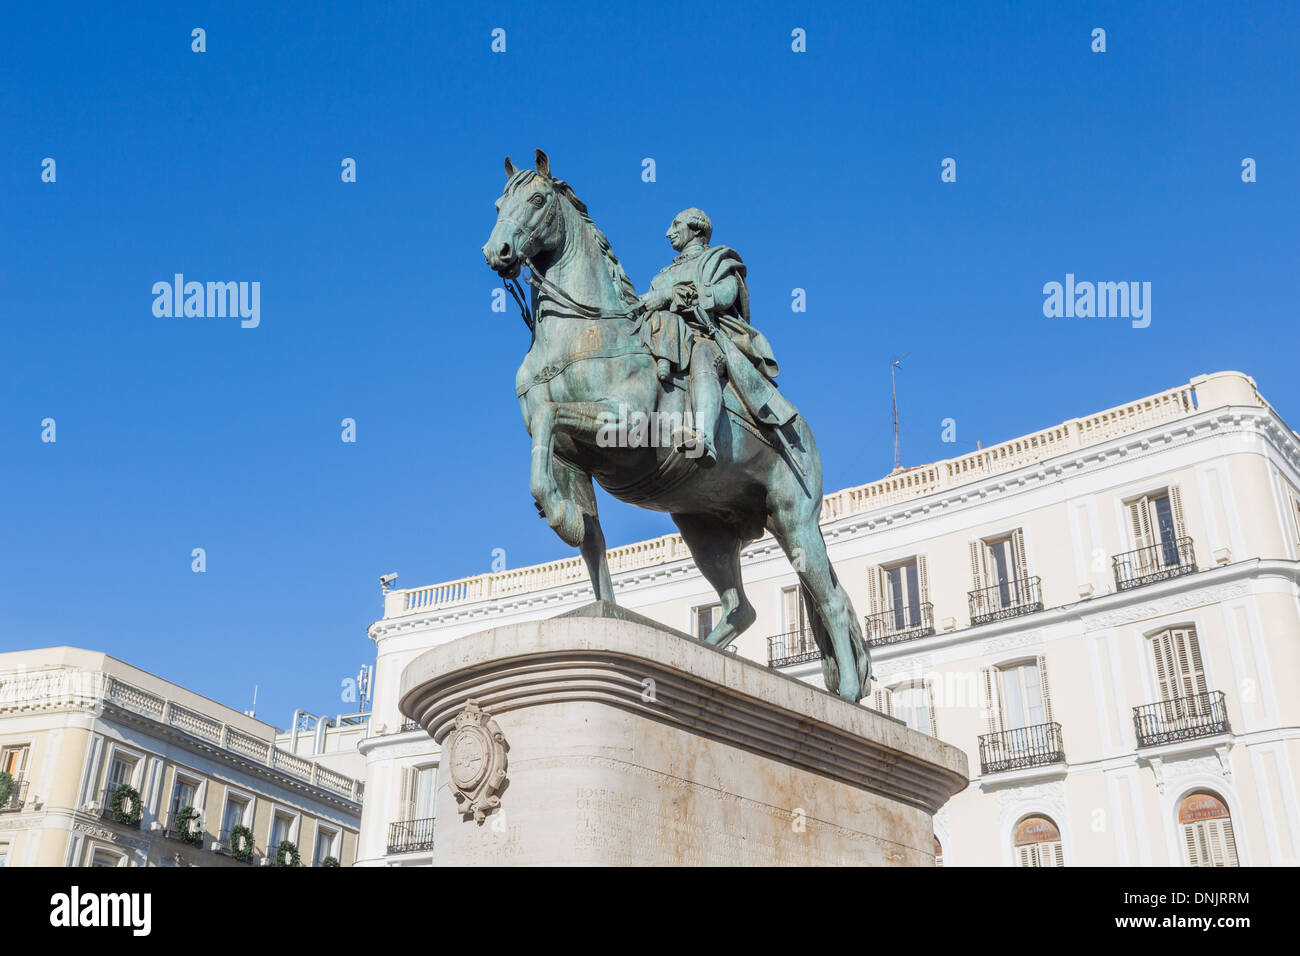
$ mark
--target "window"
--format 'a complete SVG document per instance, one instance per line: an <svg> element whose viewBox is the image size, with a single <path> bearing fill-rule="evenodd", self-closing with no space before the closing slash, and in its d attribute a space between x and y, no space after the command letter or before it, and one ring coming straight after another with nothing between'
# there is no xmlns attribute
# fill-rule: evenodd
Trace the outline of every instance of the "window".
<svg viewBox="0 0 1300 956"><path fill-rule="evenodd" d="M436 768L432 766L407 768L403 772L405 778L404 793L404 820L431 819L434 815L435 777Z"/></svg>
<svg viewBox="0 0 1300 956"><path fill-rule="evenodd" d="M693 608L694 631L697 638L703 641L721 620L721 605L715 604Z"/></svg>
<svg viewBox="0 0 1300 956"><path fill-rule="evenodd" d="M943 851L941 843L937 836L934 839L935 867L943 867Z"/></svg>
<svg viewBox="0 0 1300 956"><path fill-rule="evenodd" d="M1129 523L1135 547L1140 553L1137 557L1140 572L1150 566L1161 567L1177 566L1180 562L1178 539L1186 536L1180 490L1174 486L1160 492L1142 496L1127 503Z"/></svg>
<svg viewBox="0 0 1300 956"><path fill-rule="evenodd" d="M7 843L0 843L0 869L9 866L10 845Z"/></svg>
<svg viewBox="0 0 1300 956"><path fill-rule="evenodd" d="M26 772L30 747L26 744L4 747L0 754L0 772L7 772L15 779L21 778Z"/></svg>
<svg viewBox="0 0 1300 956"><path fill-rule="evenodd" d="M1009 534L971 542L970 548L973 588L971 609L973 617L1007 608L1036 603L1038 599L1028 572L1023 530L1017 529Z"/></svg>
<svg viewBox="0 0 1300 956"><path fill-rule="evenodd" d="M101 848L93 849L90 864L92 868L119 867L123 864L124 856L116 851Z"/></svg>
<svg viewBox="0 0 1300 956"><path fill-rule="evenodd" d="M1185 626L1166 630L1151 636L1150 641L1159 698L1163 702L1206 694L1207 688L1195 627Z"/></svg>
<svg viewBox="0 0 1300 956"><path fill-rule="evenodd" d="M1182 831L1184 860L1185 865L1195 867L1235 867L1239 865L1230 815L1226 805L1217 795L1207 792L1190 794L1181 803L1179 809L1179 823Z"/></svg>
<svg viewBox="0 0 1300 956"><path fill-rule="evenodd" d="M320 866L326 858L332 856L338 859L337 845L338 831L330 829L318 824L315 848L313 866Z"/></svg>
<svg viewBox="0 0 1300 956"><path fill-rule="evenodd" d="M113 755L109 768L107 783L110 790L123 783L132 784L137 763L137 759L129 755L118 753Z"/></svg>
<svg viewBox="0 0 1300 956"><path fill-rule="evenodd" d="M222 833L224 837L228 838L230 832L235 826L246 825L248 807L251 803L247 799L233 795L228 795L222 819Z"/></svg>
<svg viewBox="0 0 1300 956"><path fill-rule="evenodd" d="M990 731L994 733L1038 726L1052 722L1045 659L1040 657L1035 659L991 668L985 671L985 686Z"/></svg>
<svg viewBox="0 0 1300 956"><path fill-rule="evenodd" d="M169 819L174 821L182 808L188 806L197 808L197 793L199 785L199 781L182 775L178 772L175 779L169 810Z"/></svg>
<svg viewBox="0 0 1300 956"><path fill-rule="evenodd" d="M1030 816L1021 821L1016 828L1014 836L1014 847L1018 867L1064 867L1062 843L1059 830L1049 818L1042 816Z"/></svg>
<svg viewBox="0 0 1300 956"><path fill-rule="evenodd" d="M881 635L900 632L929 624L922 609L928 602L928 576L925 557L917 556L904 561L869 569L868 576L870 627Z"/></svg>
<svg viewBox="0 0 1300 956"><path fill-rule="evenodd" d="M806 606L802 598L802 585L796 585L782 589L783 630L787 633L799 632L809 629Z"/></svg>
<svg viewBox="0 0 1300 956"><path fill-rule="evenodd" d="M281 811L276 811L273 817L270 843L268 852L273 856L280 843L287 840L291 841L297 817Z"/></svg>
<svg viewBox="0 0 1300 956"><path fill-rule="evenodd" d="M909 728L935 737L935 723L933 701L928 684L919 681L904 684L891 688L881 688L873 692L871 708L904 721Z"/></svg>

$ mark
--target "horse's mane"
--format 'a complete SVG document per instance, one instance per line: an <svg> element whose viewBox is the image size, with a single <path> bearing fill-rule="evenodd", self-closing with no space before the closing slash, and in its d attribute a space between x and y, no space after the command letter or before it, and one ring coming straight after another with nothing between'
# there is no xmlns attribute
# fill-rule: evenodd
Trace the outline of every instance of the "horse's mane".
<svg viewBox="0 0 1300 956"><path fill-rule="evenodd" d="M550 183L572 206L589 229L597 248L603 256L608 271L617 291L625 302L632 303L638 298L635 287L615 254L607 237L594 223L584 202L578 198L570 185L563 180L552 178ZM535 170L528 169L517 172L508 185L512 189L529 181L536 175Z"/></svg>

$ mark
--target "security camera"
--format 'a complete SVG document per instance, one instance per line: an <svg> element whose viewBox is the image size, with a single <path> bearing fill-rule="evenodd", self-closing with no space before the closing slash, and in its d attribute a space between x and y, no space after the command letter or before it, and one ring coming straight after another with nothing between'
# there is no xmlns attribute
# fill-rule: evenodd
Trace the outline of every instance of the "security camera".
<svg viewBox="0 0 1300 956"><path fill-rule="evenodd" d="M390 573L381 576L380 580L381 584L381 590L387 591L392 583L396 581L398 577L398 573Z"/></svg>

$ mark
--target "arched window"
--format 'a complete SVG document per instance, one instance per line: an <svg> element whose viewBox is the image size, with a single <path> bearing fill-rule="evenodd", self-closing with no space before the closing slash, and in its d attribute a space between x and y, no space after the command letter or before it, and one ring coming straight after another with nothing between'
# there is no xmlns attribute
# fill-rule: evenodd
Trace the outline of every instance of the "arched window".
<svg viewBox="0 0 1300 956"><path fill-rule="evenodd" d="M942 846L937 836L934 836L935 867L943 867L943 851Z"/></svg>
<svg viewBox="0 0 1300 956"><path fill-rule="evenodd" d="M1049 818L1042 816L1031 816L1024 819L1017 825L1014 835L1014 847L1016 852L1018 865L1022 867L1064 867L1062 843L1059 829Z"/></svg>
<svg viewBox="0 0 1300 956"><path fill-rule="evenodd" d="M1179 823L1182 833L1185 865L1206 867L1215 866L1239 866L1230 813L1225 803L1215 794L1208 792L1196 792L1185 797L1179 807Z"/></svg>

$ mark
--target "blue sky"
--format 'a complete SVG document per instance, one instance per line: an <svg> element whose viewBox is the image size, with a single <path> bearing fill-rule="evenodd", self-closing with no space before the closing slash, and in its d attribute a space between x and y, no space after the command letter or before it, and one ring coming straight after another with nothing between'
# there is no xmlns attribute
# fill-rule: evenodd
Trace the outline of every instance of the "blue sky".
<svg viewBox="0 0 1300 956"><path fill-rule="evenodd" d="M731 4L475 4L472 9L364 2L268 12L260 4L11 6L0 43L0 650L69 643L103 650L242 709L260 684L258 714L283 726L295 708L340 712L340 681L374 656L364 628L380 614L378 575L393 570L411 587L489 570L494 547L515 567L570 553L536 516L527 491L528 444L512 390L528 338L519 316L489 310L497 280L481 260L507 152L522 166L539 145L587 204L641 290L672 254L662 233L677 210L698 204L749 264L753 319L775 345L785 388L816 429L829 490L878 478L892 467L888 361L911 352L899 381L905 465L952 456L1229 367L1249 372L1283 415L1300 419L1295 344L1299 7L1280 3ZM261 326L243 330L236 319L155 318L151 286L179 271L192 279L261 282ZM1077 278L1152 282L1152 323L1043 317L1043 284ZM611 545L671 531L667 517L604 500L603 519ZM357 159L357 183L340 182L342 158ZM944 157L957 159L957 183L939 182ZM1258 161L1258 183L1241 182L1242 158ZM207 53L190 52L192 28L206 29ZM1090 52L1092 28L1107 30L1107 52ZM357 420L356 444L340 441L342 418ZM790 311L794 287L807 289L807 313ZM793 28L807 30L807 53L790 51ZM506 53L489 51L494 27L506 29ZM57 443L40 441L43 418L57 421ZM190 571L194 547L206 549L207 572ZM56 159L57 182L41 182L43 158ZM642 158L655 158L657 182L641 181ZM957 442L940 441L945 417L957 420Z"/></svg>

